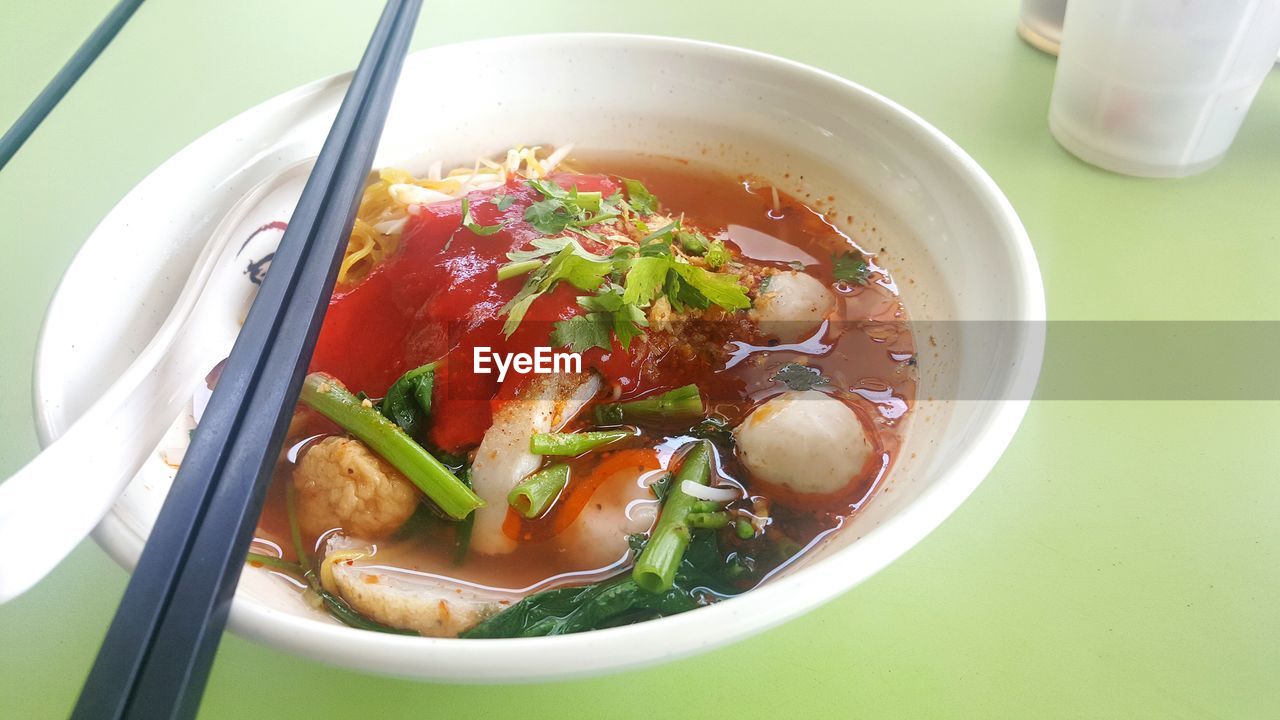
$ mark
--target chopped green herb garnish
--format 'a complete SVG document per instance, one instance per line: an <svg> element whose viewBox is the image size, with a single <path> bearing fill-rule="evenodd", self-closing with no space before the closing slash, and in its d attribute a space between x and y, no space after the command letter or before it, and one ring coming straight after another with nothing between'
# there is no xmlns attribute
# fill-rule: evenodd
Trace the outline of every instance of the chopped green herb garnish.
<svg viewBox="0 0 1280 720"><path fill-rule="evenodd" d="M666 277L671 265L671 258L664 256L641 256L631 261L625 280L624 302L646 308L662 291Z"/></svg>
<svg viewBox="0 0 1280 720"><path fill-rule="evenodd" d="M751 304L738 275L726 273L717 273L679 261L672 261L671 268L686 283L712 303L728 310L737 310L750 308Z"/></svg>
<svg viewBox="0 0 1280 720"><path fill-rule="evenodd" d="M508 338L516 330L532 302L545 293L553 289L558 282L565 281L582 290L593 291L598 288L612 269L610 261L587 252L578 244L570 240L552 257L530 275L523 288L498 313L507 317L502 330Z"/></svg>
<svg viewBox="0 0 1280 720"><path fill-rule="evenodd" d="M541 194L544 198L531 204L525 211L524 219L543 235L556 235L567 230L580 230L597 223L612 221L623 213L619 206L605 200L600 192L581 192L575 187L568 189L563 188L550 179L540 180L528 180L526 184Z"/></svg>
<svg viewBox="0 0 1280 720"><path fill-rule="evenodd" d="M677 231L675 236L684 251L692 255L699 256L706 254L709 249L709 242L705 235L695 229Z"/></svg>
<svg viewBox="0 0 1280 720"><path fill-rule="evenodd" d="M611 348L611 325L601 314L589 313L554 323L550 341L553 346L565 346L573 352L581 353L596 347L607 350Z"/></svg>
<svg viewBox="0 0 1280 720"><path fill-rule="evenodd" d="M707 254L714 267L726 265L730 256L722 241L711 241L697 229L682 229L682 217L654 231L633 217L634 227L644 235L637 245L620 245L607 257L587 252L577 240L563 233L576 233L597 242L602 238L588 226L612 222L626 211L653 213L658 202L639 181L625 180L626 201L620 192L605 197L602 193L562 187L551 180L530 180L525 183L543 197L526 208L524 219L543 235L562 235L535 239L531 249L507 253L510 262L498 269L499 281L530 273L523 287L499 313L506 316L504 332L508 337L519 325L530 305L562 280L597 294L580 296L577 303L588 312L553 324L552 343L580 353L591 348L611 349L615 336L624 349L649 326L644 309L665 294L677 313L687 308L704 309L714 304L731 311L750 307L749 299L738 275L713 272L693 265L672 253L672 242L679 241L687 254Z"/></svg>
<svg viewBox="0 0 1280 720"><path fill-rule="evenodd" d="M704 257L708 265L714 270L718 270L730 261L731 256L723 241L717 239L712 241Z"/></svg>
<svg viewBox="0 0 1280 720"><path fill-rule="evenodd" d="M829 384L829 379L824 376L817 369L796 363L788 363L780 368L771 378L771 380L784 383L790 390L799 391L811 390L819 386Z"/></svg>
<svg viewBox="0 0 1280 720"><path fill-rule="evenodd" d="M655 213L658 208L658 201L639 180L623 179L623 186L626 191L628 204L636 212L643 215L649 215Z"/></svg>
<svg viewBox="0 0 1280 720"><path fill-rule="evenodd" d="M856 251L847 251L833 258L833 275L837 281L859 284L866 284L869 271L869 265L864 257Z"/></svg>
<svg viewBox="0 0 1280 720"><path fill-rule="evenodd" d="M472 216L469 198L463 197L461 202L462 218L461 225L473 233L482 236L489 236L503 229L504 223L488 226L484 226L477 223Z"/></svg>
<svg viewBox="0 0 1280 720"><path fill-rule="evenodd" d="M494 204L500 212L505 212L515 201L515 196L508 194L498 194L493 197Z"/></svg>
<svg viewBox="0 0 1280 720"><path fill-rule="evenodd" d="M595 296L580 296L577 300L578 304L590 312L553 324L552 346L565 346L576 352L583 352L595 346L606 350L612 348L611 335L616 337L623 348L628 348L632 339L643 334L643 328L649 326L644 312L634 305L624 302L621 288L615 285L608 285Z"/></svg>

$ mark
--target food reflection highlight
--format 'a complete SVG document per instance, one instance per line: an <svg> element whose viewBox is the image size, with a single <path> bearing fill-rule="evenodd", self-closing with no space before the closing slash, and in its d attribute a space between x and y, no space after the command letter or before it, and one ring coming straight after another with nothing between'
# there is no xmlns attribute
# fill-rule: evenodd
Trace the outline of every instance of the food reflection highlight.
<svg viewBox="0 0 1280 720"><path fill-rule="evenodd" d="M367 189L259 527L251 562L294 584L307 602L354 628L440 637L524 637L588 631L672 615L749 591L823 541L874 495L901 446L916 388L916 350L906 320L892 277L826 216L754 177L728 177L685 161L516 147L503 158L444 173L437 163L422 177L387 169Z"/></svg>

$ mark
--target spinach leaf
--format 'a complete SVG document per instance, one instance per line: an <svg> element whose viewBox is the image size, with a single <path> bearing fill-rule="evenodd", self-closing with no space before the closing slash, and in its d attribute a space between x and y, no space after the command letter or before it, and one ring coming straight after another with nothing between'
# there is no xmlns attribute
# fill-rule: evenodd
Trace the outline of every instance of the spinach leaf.
<svg viewBox="0 0 1280 720"><path fill-rule="evenodd" d="M383 415L397 424L411 437L417 439L421 437L420 431L430 413L435 369L438 363L433 362L406 372L391 386L381 403L380 410Z"/></svg>
<svg viewBox="0 0 1280 720"><path fill-rule="evenodd" d="M628 574L595 584L554 589L530 595L460 635L465 638L501 638L547 636L580 632L682 613L707 603L706 592L722 595L736 594L744 589L741 582L751 574L734 552L727 557L721 555L714 530L697 530L694 534L671 589L657 594L643 590ZM641 544L639 538L629 538L633 551L639 553Z"/></svg>

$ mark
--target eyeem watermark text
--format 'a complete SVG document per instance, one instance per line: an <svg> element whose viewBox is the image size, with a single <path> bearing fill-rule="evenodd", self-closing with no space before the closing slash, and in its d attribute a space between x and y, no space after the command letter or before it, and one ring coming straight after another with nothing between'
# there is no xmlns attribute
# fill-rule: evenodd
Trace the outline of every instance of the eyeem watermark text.
<svg viewBox="0 0 1280 720"><path fill-rule="evenodd" d="M499 382L503 381L509 370L520 374L582 373L581 355L573 352L555 351L548 347L536 347L533 353L511 353L495 352L489 347L480 346L473 349L473 371L477 374L488 374L497 373Z"/></svg>

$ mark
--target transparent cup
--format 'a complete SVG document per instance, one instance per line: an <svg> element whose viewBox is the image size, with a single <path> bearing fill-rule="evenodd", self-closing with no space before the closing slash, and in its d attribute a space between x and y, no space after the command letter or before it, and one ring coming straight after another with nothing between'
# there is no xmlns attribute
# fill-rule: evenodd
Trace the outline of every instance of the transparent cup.
<svg viewBox="0 0 1280 720"><path fill-rule="evenodd" d="M1220 161L1231 144L1256 93L1280 52L1280 0L1069 0L1049 113L1050 130L1061 145L1083 160L1112 171L1147 177L1179 177L1201 172Z"/></svg>

